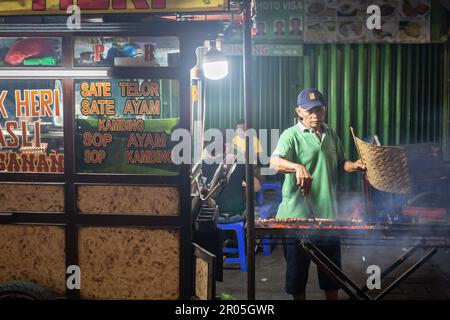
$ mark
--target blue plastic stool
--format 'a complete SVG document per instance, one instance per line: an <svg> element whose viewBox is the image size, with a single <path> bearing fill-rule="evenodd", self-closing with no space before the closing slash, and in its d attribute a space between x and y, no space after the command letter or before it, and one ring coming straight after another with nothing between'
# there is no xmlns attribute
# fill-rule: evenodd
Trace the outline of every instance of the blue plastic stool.
<svg viewBox="0 0 450 320"><path fill-rule="evenodd" d="M258 193L258 205L261 206L263 205L264 192L268 190L273 190L277 192L277 199L278 203L281 203L282 197L281 186L281 182L277 181L263 181L261 185L261 189Z"/></svg>
<svg viewBox="0 0 450 320"><path fill-rule="evenodd" d="M271 240L271 236L269 235L264 235L261 239L260 246L263 250L263 255L266 256L270 255L272 250L271 251L271 246L270 242ZM259 218L264 219L269 219L270 217L270 212L271 206L269 205L266 205L258 207L259 214Z"/></svg>
<svg viewBox="0 0 450 320"><path fill-rule="evenodd" d="M240 268L242 272L247 272L247 262L245 250L245 235L244 222L216 224L218 229L225 230L231 230L236 232L237 237L238 247L236 248L223 248L223 253L238 253L238 258L226 258L223 262L230 263L240 263Z"/></svg>

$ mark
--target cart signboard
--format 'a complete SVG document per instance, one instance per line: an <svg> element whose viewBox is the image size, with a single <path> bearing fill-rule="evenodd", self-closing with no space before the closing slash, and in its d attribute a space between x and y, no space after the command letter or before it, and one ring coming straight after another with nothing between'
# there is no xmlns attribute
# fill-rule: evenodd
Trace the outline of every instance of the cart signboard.
<svg viewBox="0 0 450 320"><path fill-rule="evenodd" d="M372 42L397 43L429 43L431 39L431 14L432 4L430 0L298 0L285 1L277 0L256 0L256 16L254 28L254 42L260 44L284 44L307 43L367 43ZM371 14L367 12L370 5L377 5L380 10L381 29L368 30L366 23Z"/></svg>
<svg viewBox="0 0 450 320"><path fill-rule="evenodd" d="M63 108L61 84L60 80L0 80L0 172L29 173L64 173L63 122Z"/></svg>
<svg viewBox="0 0 450 320"><path fill-rule="evenodd" d="M171 133L179 125L179 91L178 80L161 80L147 79L145 80L78 80L75 85L76 114L75 125L75 140L76 172L82 173L139 174L162 175L178 175L178 168L171 160L171 151L175 142L171 142Z"/></svg>
<svg viewBox="0 0 450 320"><path fill-rule="evenodd" d="M4 16L9 15L41 15L66 14L67 9L73 5L77 5L80 9L82 13L152 13L166 12L191 12L196 11L200 12L213 11L220 11L228 8L228 0L211 0L207 1L199 0L185 0L181 1L177 0L76 0L22 0L18 1L0 1L0 15Z"/></svg>

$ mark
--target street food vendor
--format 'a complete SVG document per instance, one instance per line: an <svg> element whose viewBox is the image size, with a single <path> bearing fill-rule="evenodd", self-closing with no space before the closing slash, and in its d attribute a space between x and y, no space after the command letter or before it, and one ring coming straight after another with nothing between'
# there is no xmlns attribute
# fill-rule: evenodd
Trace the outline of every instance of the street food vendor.
<svg viewBox="0 0 450 320"><path fill-rule="evenodd" d="M271 168L285 174L285 178L282 189L282 201L278 209L277 218L311 218L306 201L310 203L316 218L329 219L335 219L337 211L336 191L337 187L337 178L339 170L350 172L366 169L361 161L352 162L346 159L341 141L332 128L324 122L327 106L324 96L317 89L309 88L301 91L297 99L297 106L295 110L298 117L298 123L284 131L281 135L279 141L270 161ZM284 253L286 261L286 292L293 295L294 299L300 300L305 299L305 288L307 283L310 260L303 252L299 245L288 244L286 239L284 247ZM319 240L312 239L319 249L323 251L337 266L341 268L341 259L339 238L323 238ZM318 269L319 284L321 289L325 291L325 297L329 300L337 299L339 287L325 273Z"/></svg>

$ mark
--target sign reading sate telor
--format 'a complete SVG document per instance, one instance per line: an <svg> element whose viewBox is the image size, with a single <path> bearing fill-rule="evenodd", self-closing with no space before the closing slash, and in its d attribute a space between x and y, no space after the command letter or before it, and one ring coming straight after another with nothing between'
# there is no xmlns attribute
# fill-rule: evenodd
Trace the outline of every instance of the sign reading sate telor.
<svg viewBox="0 0 450 320"><path fill-rule="evenodd" d="M207 1L201 0L105 0L2 0L0 3L0 16L12 15L53 14L66 14L66 10L73 5L79 6L82 12L89 13L139 13L178 12L215 11L225 10L228 6L228 0L209 0Z"/></svg>

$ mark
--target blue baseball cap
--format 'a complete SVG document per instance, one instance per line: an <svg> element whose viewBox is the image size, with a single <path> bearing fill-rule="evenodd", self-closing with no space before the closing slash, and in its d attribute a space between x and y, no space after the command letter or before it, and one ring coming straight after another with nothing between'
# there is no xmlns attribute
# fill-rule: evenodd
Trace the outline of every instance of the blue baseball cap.
<svg viewBox="0 0 450 320"><path fill-rule="evenodd" d="M302 109L307 110L311 109L318 106L327 106L327 103L323 95L318 89L312 88L306 88L308 89L303 89L299 94L297 100L297 105L301 107Z"/></svg>

